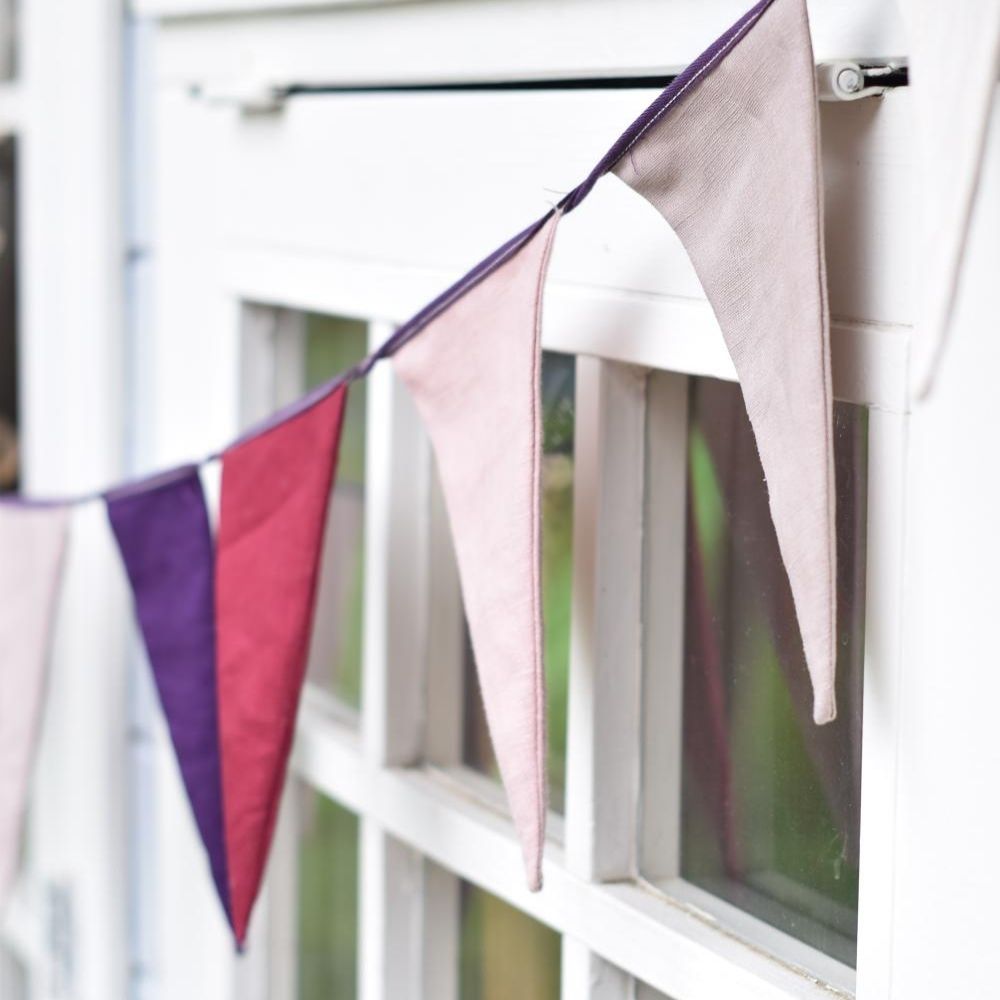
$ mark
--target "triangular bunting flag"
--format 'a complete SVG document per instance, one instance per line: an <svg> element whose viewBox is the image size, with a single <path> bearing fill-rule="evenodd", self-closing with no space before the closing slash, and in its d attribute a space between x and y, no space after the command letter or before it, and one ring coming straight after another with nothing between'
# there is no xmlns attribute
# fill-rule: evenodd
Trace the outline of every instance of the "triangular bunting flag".
<svg viewBox="0 0 1000 1000"><path fill-rule="evenodd" d="M119 547L134 596L137 617L183 779L223 909L229 914L229 892L223 831L222 793L215 666L214 544L198 467L189 466L106 495L108 516Z"/></svg>
<svg viewBox="0 0 1000 1000"><path fill-rule="evenodd" d="M15 502L0 502L0 914L5 906L19 859L21 830L41 716L50 642L69 522L69 508L61 506L28 506Z"/></svg>
<svg viewBox="0 0 1000 1000"><path fill-rule="evenodd" d="M540 888L547 794L545 771L546 739L540 579L540 306L545 273L559 214L555 213L525 245L444 311L394 356L396 368L413 395L433 442L455 543L464 601L491 736L525 860L530 888Z"/></svg>
<svg viewBox="0 0 1000 1000"><path fill-rule="evenodd" d="M917 202L920 217L918 262L920 266L918 293L921 297L911 369L913 393L923 397L929 392L944 351L958 290L959 279L977 191L1000 68L1000 0L965 0L957 6L936 0L899 0L908 26L910 99L913 108L920 184Z"/></svg>
<svg viewBox="0 0 1000 1000"><path fill-rule="evenodd" d="M661 212L685 245L716 315L737 370L768 485L771 512L794 599L813 687L815 721L822 724L835 718L836 592L832 447L832 403L814 65L804 0L778 0L760 4L727 38L703 73L690 76L686 88L661 110L619 160L613 171Z"/></svg>
<svg viewBox="0 0 1000 1000"><path fill-rule="evenodd" d="M224 452L216 577L217 658L226 840L232 921L238 944L244 943L249 917L260 886L281 797L307 659L324 527L337 455L347 389L345 384L300 412L232 446Z"/></svg>

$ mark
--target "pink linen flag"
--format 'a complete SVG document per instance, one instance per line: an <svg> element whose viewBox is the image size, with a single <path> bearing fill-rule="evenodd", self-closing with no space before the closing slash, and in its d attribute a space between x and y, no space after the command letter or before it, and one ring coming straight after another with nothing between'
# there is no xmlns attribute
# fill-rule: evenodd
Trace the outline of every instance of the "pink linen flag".
<svg viewBox="0 0 1000 1000"><path fill-rule="evenodd" d="M662 213L683 242L716 315L737 370L768 486L771 512L794 600L814 693L814 719L821 724L835 719L836 568L832 442L832 401L815 76L805 0L775 0L731 37L725 55L689 86L685 98L668 104L617 161L614 172Z"/></svg>
<svg viewBox="0 0 1000 1000"><path fill-rule="evenodd" d="M394 356L395 367L413 395L433 443L453 533L465 605L489 729L524 857L530 889L539 889L547 802L545 705L540 586L540 308L545 273L559 214L555 212L521 248L429 323Z"/></svg>
<svg viewBox="0 0 1000 1000"><path fill-rule="evenodd" d="M20 837L41 716L50 642L69 521L69 508L62 506L31 506L0 501L0 914L3 910L16 872L20 849Z"/></svg>

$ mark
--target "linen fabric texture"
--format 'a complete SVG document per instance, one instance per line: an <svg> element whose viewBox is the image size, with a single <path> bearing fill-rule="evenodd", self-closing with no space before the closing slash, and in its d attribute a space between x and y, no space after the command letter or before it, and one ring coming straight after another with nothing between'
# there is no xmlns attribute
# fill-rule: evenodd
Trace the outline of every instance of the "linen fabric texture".
<svg viewBox="0 0 1000 1000"><path fill-rule="evenodd" d="M280 803L308 655L328 503L337 459L347 388L343 384L305 410L266 431L239 442L223 452L221 501L217 548L215 601L219 711L224 799L224 821L232 922L238 945L243 945L253 904L259 892Z"/></svg>
<svg viewBox="0 0 1000 1000"><path fill-rule="evenodd" d="M71 511L66 506L27 506L0 502L0 915L6 906L20 856L21 834L30 778L36 750L46 684L50 642L59 592Z"/></svg>
<svg viewBox="0 0 1000 1000"><path fill-rule="evenodd" d="M829 326L824 259L818 119L813 59L805 0L776 0L729 42L730 49L680 100L667 107L615 165L614 172L662 213L683 242L716 315L737 372L767 482L771 512L793 596L814 693L814 720L821 724L835 719L836 611L836 565Z"/></svg>
<svg viewBox="0 0 1000 1000"><path fill-rule="evenodd" d="M540 568L540 473L541 469L540 316L543 284L559 216L556 212L520 250L436 318L394 356L394 366L414 398L432 441L452 529L466 613L489 730L523 854L529 888L539 890L547 808L546 731Z"/></svg>
<svg viewBox="0 0 1000 1000"><path fill-rule="evenodd" d="M216 684L214 587L215 550L207 507L198 468L190 465L149 481L109 493L106 499L109 520L120 551L134 597L135 610L186 791L208 859L219 898L228 918L230 907L223 825L223 802Z"/></svg>

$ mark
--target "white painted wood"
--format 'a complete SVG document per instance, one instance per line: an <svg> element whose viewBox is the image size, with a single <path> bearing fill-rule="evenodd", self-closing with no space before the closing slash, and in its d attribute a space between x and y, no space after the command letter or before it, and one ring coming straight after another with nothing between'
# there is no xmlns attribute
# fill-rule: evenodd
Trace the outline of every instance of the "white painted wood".
<svg viewBox="0 0 1000 1000"><path fill-rule="evenodd" d="M736 936L791 967L806 970L840 996L854 996L856 985L855 970L744 910L680 878L673 878L649 887L675 903L687 906L699 913L722 932Z"/></svg>
<svg viewBox="0 0 1000 1000"><path fill-rule="evenodd" d="M874 1000L891 997L896 867L890 860L895 856L897 832L897 797L900 727L900 704L904 672L900 629L904 574L903 542L907 507L906 486L909 418L873 410L869 416L868 505L868 554L861 801L860 882L859 889L857 987L859 1000Z"/></svg>
<svg viewBox="0 0 1000 1000"><path fill-rule="evenodd" d="M686 544L688 378L674 373L650 373L647 384L643 623L641 802L639 837L639 870L650 880L679 876L683 701L685 566Z"/></svg>
<svg viewBox="0 0 1000 1000"><path fill-rule="evenodd" d="M363 814L361 822L360 867L359 1000L388 1000L418 994L421 973L423 948L421 938L422 927L424 862L420 854L387 834L379 821Z"/></svg>
<svg viewBox="0 0 1000 1000"><path fill-rule="evenodd" d="M459 978L461 911L460 881L452 872L429 860L424 860L423 877L423 925L422 930L423 964L422 997L426 1000L459 1000Z"/></svg>
<svg viewBox="0 0 1000 1000"><path fill-rule="evenodd" d="M581 878L597 881L617 880L634 875L639 805L642 565L645 411L645 373L640 369L579 357L576 364L574 483L573 586L569 691L565 844L568 867ZM562 938L562 996L600 1000L625 999L630 989L629 978L570 937Z"/></svg>
<svg viewBox="0 0 1000 1000"><path fill-rule="evenodd" d="M634 1000L634 984L631 977L591 951L584 945L569 936L564 936L562 940L561 965L561 997L565 1000Z"/></svg>
<svg viewBox="0 0 1000 1000"><path fill-rule="evenodd" d="M279 814L268 872L268 939L260 950L267 958L266 993L267 1000L293 1000L299 995L298 972L298 945L299 923L298 896L299 865L298 844L300 834L299 821L300 797L307 792L297 782L289 781L286 786Z"/></svg>
<svg viewBox="0 0 1000 1000"><path fill-rule="evenodd" d="M279 116L246 119L190 96L190 84L234 85L281 80L369 81L606 74L680 65L738 14L744 3L684 0L579 0L569 8L552 0L387 4L321 8L306 0L294 12L260 0L139 0L139 10L171 18L157 29L157 318L152 335L154 441L142 458L155 465L214 449L236 430L239 411L239 309L246 300L400 323L477 259L575 183L651 96L650 92L294 97ZM948 401L921 418L926 465L906 471L909 407L905 392L912 293L909 96L895 92L883 100L822 108L836 394L872 406L869 598L858 1000L976 997L995 972L981 943L989 918L991 857L980 831L997 827L968 760L993 761L992 730L981 667L994 585L969 552L988 553L990 472L976 428L990 425L990 364L975 366L985 338L969 334ZM523 891L519 853L501 804L453 770L444 775L401 767L424 759L451 768L459 757L459 603L438 497L424 479L402 513L389 498L411 456L394 454L416 425L386 368L372 382L373 475L370 609L363 745L315 691L307 697L296 755L299 774L365 817L363 977L374 994L389 990L388 948L402 941L404 962L427 997L451 999L456 987L457 876L467 877L565 934L564 994L596 989L590 973L604 968L642 997L641 980L677 1000L728 997L830 997L813 976L826 965L801 951L797 961L758 926L733 927L694 903L637 886L592 884L551 844L542 895ZM610 178L562 227L546 304L545 347L657 370L735 378L717 327L680 245L647 206ZM200 860L182 797L172 785L164 794L162 995L210 1000L233 995L226 935L215 930L217 915L189 876ZM818 57L902 52L893 2L812 5ZM674 874L676 813L643 810L651 872ZM646 559L664 593L676 586L677 535L647 538ZM675 440L648 470L649 498L676 513L683 487L666 470ZM646 752L670 761L670 739L649 751L649 715L672 696L647 686ZM920 569L902 636L900 593L911 558ZM980 298L964 328L979 330L996 310ZM659 768L650 796L673 797L670 774ZM395 671L403 670L409 705L394 703ZM393 870L407 875L400 897L387 877ZM952 546L954 510L969 511ZM566 834L568 858L577 850L571 814ZM677 413L653 389L648 406ZM941 578L955 591L938 606ZM227 7L228 17L192 17Z"/></svg>
<svg viewBox="0 0 1000 1000"><path fill-rule="evenodd" d="M188 106L192 119L215 123L214 135L205 145L229 181L216 192L226 238L233 249L295 254L306 268L310 258L328 257L340 263L406 267L414 274L458 276L578 183L632 118L656 95L654 91L338 95L294 98L280 116L241 118L231 110L214 108L164 85L164 97ZM912 249L910 124L908 94L896 92L876 101L825 106L822 111L828 218L827 247L832 315L856 321L899 324L910 323ZM577 287L703 300L701 287L679 240L651 206L612 176L600 182L584 205L561 222L550 271L554 280ZM407 149L406 183L400 183L396 167L400 149ZM330 280L337 282L337 270L316 259ZM387 281L381 289L390 300L397 294Z"/></svg>
<svg viewBox="0 0 1000 1000"><path fill-rule="evenodd" d="M359 753L352 730L313 716L307 705L302 711L292 763L297 773L348 808L372 819L389 835L521 909L537 920L563 931L626 972L680 1000L717 1000L718 996L830 999L830 991L811 976L774 960L759 949L720 931L695 910L665 901L632 883L598 884L579 878L567 869L561 847L549 844L545 864L545 891L533 894L525 887L520 850L510 821L501 808L482 806L452 783L420 769L378 768Z"/></svg>
<svg viewBox="0 0 1000 1000"><path fill-rule="evenodd" d="M428 763L444 767L460 765L462 757L465 667L464 617L456 561L443 494L436 474L432 469L429 500L429 580L428 635L426 669L426 715L423 756ZM461 927L460 884L453 872L425 860L423 893L423 997L427 1000L459 1000L459 952Z"/></svg>
<svg viewBox="0 0 1000 1000"><path fill-rule="evenodd" d="M382 767L417 763L422 755L425 729L425 664L429 646L428 607L430 496L430 451L413 402L387 364L369 378L366 451L365 591L362 708L362 740L367 761ZM424 918L455 889L444 883L435 883L441 898L424 897L425 864L421 856L389 835L375 818L362 812L361 847L359 955L359 990L362 1000L387 1000L406 995L419 995L424 965ZM373 347L392 332L387 323L374 322L369 335Z"/></svg>
<svg viewBox="0 0 1000 1000"><path fill-rule="evenodd" d="M424 727L424 659L427 646L427 529L429 513L429 446L413 402L390 366L384 364L368 378L368 427L366 462L365 583L363 651L362 720L363 740L372 759L384 765L413 764L421 758ZM372 345L382 342L391 329L383 323L374 323L371 332Z"/></svg>
<svg viewBox="0 0 1000 1000"><path fill-rule="evenodd" d="M1000 767L1000 727L996 724L1000 692L995 625L1000 586L996 569L1000 540L995 524L1000 472L993 440L997 417L995 377L1000 361L1000 345L993 335L1000 309L996 276L1000 269L1000 110L995 104L949 348L929 401L915 407L909 430L905 490L907 504L903 562L902 673L898 702L899 758L895 795L895 866L889 995L892 1000L948 994L980 1000L995 994L1000 974L1000 956L991 939L1000 881L994 833L1000 823L1000 799L992 793L990 776Z"/></svg>
<svg viewBox="0 0 1000 1000"><path fill-rule="evenodd" d="M123 244L121 228L120 13L113 5L87 0L66 11L60 3L43 0L20 8L19 84L5 85L0 100L3 130L18 129L19 321L23 486L29 491L55 493L91 488L114 479L121 471L123 398L121 313ZM14 935L39 944L30 964L32 991L38 996L71 990L74 996L120 996L126 985L125 854L125 691L127 603L115 552L99 505L91 505L75 516L32 803L25 908L11 916L21 925Z"/></svg>
<svg viewBox="0 0 1000 1000"><path fill-rule="evenodd" d="M736 374L712 310L706 302L679 297L590 288L550 279L546 288L542 336L544 349L592 356L648 368L736 381ZM451 282L459 273L432 271L352 259L250 250L227 255L226 284L240 297L331 314L362 315L377 314L401 324ZM905 377L910 337L909 326L865 324L844 320L832 324L833 379L836 398L893 412L906 412L908 407Z"/></svg>
<svg viewBox="0 0 1000 1000"><path fill-rule="evenodd" d="M645 374L640 370L583 357L577 360L574 480L573 596L567 748L566 851L568 865L580 877L597 881L616 880L634 874L638 803L640 710L643 495L645 408Z"/></svg>
<svg viewBox="0 0 1000 1000"><path fill-rule="evenodd" d="M428 611L427 694L424 758L430 763L446 767L461 763L462 754L465 666L466 649L464 615L455 553L444 498L436 471L432 469L429 502L429 572L430 597Z"/></svg>
<svg viewBox="0 0 1000 1000"><path fill-rule="evenodd" d="M273 81L348 82L481 79L552 78L672 71L688 63L751 6L750 0L617 0L613 5L597 0L575 0L568 6L555 0L522 0L514 6L501 0L475 0L471 2L344 3L304 0L132 0L137 12L176 19L165 25L164 72L179 80L252 78ZM845 0L834 6L814 0L809 3L817 60L905 55L906 47L900 16L892 0ZM241 8L255 17L182 18L186 15L231 13Z"/></svg>

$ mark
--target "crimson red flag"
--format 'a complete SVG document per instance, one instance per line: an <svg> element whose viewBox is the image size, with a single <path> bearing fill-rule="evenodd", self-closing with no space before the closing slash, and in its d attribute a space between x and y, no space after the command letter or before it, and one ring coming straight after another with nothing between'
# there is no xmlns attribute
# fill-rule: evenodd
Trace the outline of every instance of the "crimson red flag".
<svg viewBox="0 0 1000 1000"><path fill-rule="evenodd" d="M238 945L242 945L261 881L276 822L308 652L327 507L335 469L346 396L345 384L298 414L230 447L223 453L221 506L217 548L216 601L218 687L225 830L232 919Z"/></svg>

